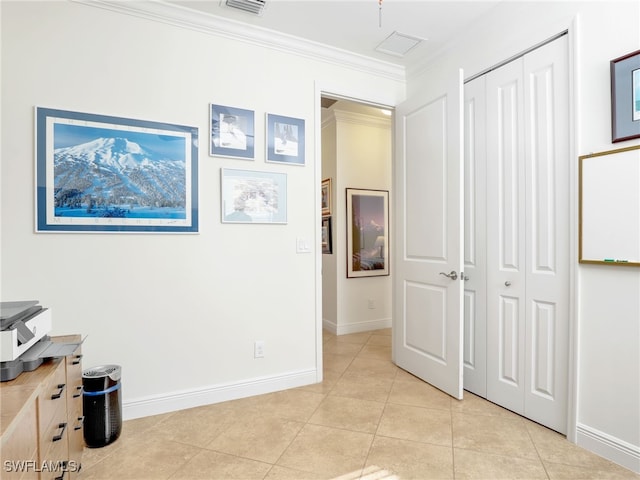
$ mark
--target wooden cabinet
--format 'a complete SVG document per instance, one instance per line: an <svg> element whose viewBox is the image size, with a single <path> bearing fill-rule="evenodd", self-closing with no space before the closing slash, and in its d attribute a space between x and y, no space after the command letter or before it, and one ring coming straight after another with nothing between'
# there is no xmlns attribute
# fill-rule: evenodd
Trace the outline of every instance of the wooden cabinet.
<svg viewBox="0 0 640 480"><path fill-rule="evenodd" d="M82 386L81 349L80 344L75 352L67 357L49 360L32 372L24 372L14 380L0 383L0 409L1 413L0 434L0 450L2 478L13 479L65 480L76 478L80 469L83 446ZM80 343L80 336L52 337L53 341Z"/></svg>

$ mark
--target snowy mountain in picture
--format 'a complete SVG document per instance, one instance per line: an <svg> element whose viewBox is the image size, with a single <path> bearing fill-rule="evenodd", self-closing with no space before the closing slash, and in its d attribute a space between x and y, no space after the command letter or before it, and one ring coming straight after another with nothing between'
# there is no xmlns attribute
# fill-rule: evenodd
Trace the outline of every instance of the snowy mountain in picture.
<svg viewBox="0 0 640 480"><path fill-rule="evenodd" d="M104 216L151 218L159 217L184 218L186 206L186 172L185 161L167 158L125 138L100 138L84 143L54 150L54 186L56 216Z"/></svg>

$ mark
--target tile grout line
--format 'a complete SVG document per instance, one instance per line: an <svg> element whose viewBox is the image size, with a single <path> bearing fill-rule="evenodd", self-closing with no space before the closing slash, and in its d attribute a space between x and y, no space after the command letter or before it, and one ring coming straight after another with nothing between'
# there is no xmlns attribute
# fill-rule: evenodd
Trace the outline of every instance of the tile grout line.
<svg viewBox="0 0 640 480"><path fill-rule="evenodd" d="M452 399L450 399L449 408L450 425L451 431L451 449L452 471L452 478L455 480L456 478L456 464L455 443L454 422L454 418L452 404Z"/></svg>
<svg viewBox="0 0 640 480"><path fill-rule="evenodd" d="M547 480L551 478L547 469L547 467L539 451L535 441L531 434L530 430L523 421L524 426L528 436L532 444L544 471L547 478Z"/></svg>
<svg viewBox="0 0 640 480"><path fill-rule="evenodd" d="M267 478L269 474L285 454L307 425L316 425L309 422L310 420L330 394L353 362L364 346L364 344L362 344L360 349L353 357L345 369L342 371L337 379L327 392L322 394L323 398L303 423L303 425L279 456L271 466L263 478ZM326 342L323 339L323 351ZM323 375L323 383L324 381L324 373Z"/></svg>
<svg viewBox="0 0 640 480"><path fill-rule="evenodd" d="M392 380L390 389L387 393L384 403L384 406L374 432L373 433L370 445L364 460L362 471L366 468L369 458L371 454L372 448L375 441L378 436L378 433L382 419L389 403L390 396L397 379L398 375L398 368L396 364L396 369ZM394 366L395 365L392 360L391 362ZM372 339L370 335L369 340ZM381 434L380 437L384 437Z"/></svg>

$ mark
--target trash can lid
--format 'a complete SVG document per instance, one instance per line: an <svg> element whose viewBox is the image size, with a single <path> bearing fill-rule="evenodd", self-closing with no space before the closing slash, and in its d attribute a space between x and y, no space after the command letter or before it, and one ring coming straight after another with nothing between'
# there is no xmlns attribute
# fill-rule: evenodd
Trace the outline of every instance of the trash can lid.
<svg viewBox="0 0 640 480"><path fill-rule="evenodd" d="M114 381L119 381L121 377L121 367L118 365L104 365L100 366L93 367L83 371L82 378L103 378L108 376Z"/></svg>

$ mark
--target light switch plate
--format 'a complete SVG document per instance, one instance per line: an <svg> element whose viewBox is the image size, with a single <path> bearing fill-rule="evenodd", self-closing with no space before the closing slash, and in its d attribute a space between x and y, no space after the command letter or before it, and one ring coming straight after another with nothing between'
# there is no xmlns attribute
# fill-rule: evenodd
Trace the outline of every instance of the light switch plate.
<svg viewBox="0 0 640 480"><path fill-rule="evenodd" d="M296 240L296 252L299 253L309 253L311 252L311 248L308 241L303 237L298 237Z"/></svg>

